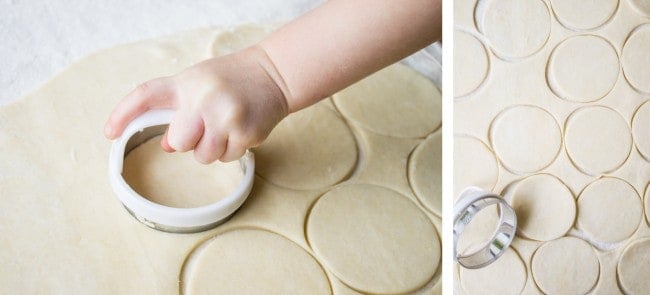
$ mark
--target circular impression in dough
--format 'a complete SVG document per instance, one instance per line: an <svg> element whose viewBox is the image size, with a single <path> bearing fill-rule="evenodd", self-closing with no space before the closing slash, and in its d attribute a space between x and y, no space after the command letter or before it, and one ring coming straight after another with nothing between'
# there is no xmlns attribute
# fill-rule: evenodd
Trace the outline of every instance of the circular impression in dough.
<svg viewBox="0 0 650 295"><path fill-rule="evenodd" d="M433 225L424 213L409 199L391 190L378 186L362 184L355 184L336 187L321 197L312 208L307 223L307 237L311 246L319 260L342 281L354 289L367 293L406 293L421 287L431 279L438 268L441 255L440 241Z"/></svg>
<svg viewBox="0 0 650 295"><path fill-rule="evenodd" d="M545 110L535 106L525 105L521 105L508 108L501 112L492 122L490 128L490 137L493 149L503 165L509 170L516 173L525 173L536 172L550 165L557 156L561 148L562 138L560 128L552 115Z"/></svg>
<svg viewBox="0 0 650 295"><path fill-rule="evenodd" d="M442 173L441 169L442 165L442 139L441 132L435 132L427 137L424 141L417 146L409 158L408 170L409 182L416 195L425 207L437 215L442 217Z"/></svg>
<svg viewBox="0 0 650 295"><path fill-rule="evenodd" d="M568 38L557 45L550 56L547 68L547 81L552 91L560 98L577 102L590 102L598 100L604 97L613 89L619 74L619 60L615 49L608 41L601 37L593 35L581 35Z"/></svg>
<svg viewBox="0 0 650 295"><path fill-rule="evenodd" d="M244 26L239 26L234 30L221 33L216 37L211 46L211 52L213 56L220 56L229 54L244 49L261 41L275 29L271 26L249 25L242 25Z"/></svg>
<svg viewBox="0 0 650 295"><path fill-rule="evenodd" d="M565 125L565 143L568 155L576 166L585 173L592 175L596 175L613 171L622 165L627 159L631 151L632 137L627 124L623 117L615 111L607 107L601 106L587 106L574 111L569 117Z"/></svg>
<svg viewBox="0 0 650 295"><path fill-rule="evenodd" d="M645 159L650 161L650 101L646 101L641 107L639 107L634 116L632 123L632 132L635 144L637 148L641 154Z"/></svg>
<svg viewBox="0 0 650 295"><path fill-rule="evenodd" d="M331 294L330 284L324 271L317 261L301 247L280 235L263 230L255 229L237 229L220 234L206 241L193 252L186 263L182 272L184 293L191 294L250 294L257 293L261 290L269 294Z"/></svg>
<svg viewBox="0 0 650 295"><path fill-rule="evenodd" d="M574 0L570 1L562 0L551 0L551 5L557 19L562 25L572 30L587 30L594 29L602 25L610 19L615 13L618 6L619 0Z"/></svg>
<svg viewBox="0 0 650 295"><path fill-rule="evenodd" d="M541 241L549 241L560 237L566 234L573 226L576 215L576 205L572 192L557 177L547 174L538 174L523 179L512 185L512 187L507 193L510 197L510 202L516 213L518 221L517 224L518 233L530 239Z"/></svg>
<svg viewBox="0 0 650 295"><path fill-rule="evenodd" d="M631 2L632 6L641 14L646 17L650 18L650 1L644 0L632 0L628 1Z"/></svg>
<svg viewBox="0 0 650 295"><path fill-rule="evenodd" d="M631 185L624 181L617 178L610 177L606 177L597 180L591 183L581 192L577 203L578 207L577 228L585 231L588 236L594 240L601 242L611 243L621 241L629 237L636 231L642 218L642 203L640 198L636 191Z"/></svg>
<svg viewBox="0 0 650 295"><path fill-rule="evenodd" d="M619 284L626 294L645 294L650 288L650 280L648 280L648 273L650 273L650 239L645 238L634 241L628 246L626 248L622 254L617 267L617 272Z"/></svg>
<svg viewBox="0 0 650 295"><path fill-rule="evenodd" d="M494 236L495 231L498 227L500 223L499 220L499 216L498 205L494 204L484 208L474 215L471 221L464 229L458 240L457 247L457 254L465 256L470 255L483 248Z"/></svg>
<svg viewBox="0 0 650 295"><path fill-rule="evenodd" d="M295 189L316 189L326 187L338 183L350 174L356 163L357 157L357 147L352 132L336 112L322 105L316 105L290 115L280 122L274 129L264 143L254 150L256 161L256 171L260 176L273 183L283 187Z"/></svg>
<svg viewBox="0 0 650 295"><path fill-rule="evenodd" d="M454 135L454 198L457 199L460 194L466 187L475 186L488 190L492 190L497 182L499 171L497 159L488 146L478 139L467 135Z"/></svg>
<svg viewBox="0 0 650 295"><path fill-rule="evenodd" d="M628 82L636 89L646 93L650 93L650 58L648 58L648 52L650 52L650 24L643 24L634 29L624 44L621 55L623 71ZM650 1L645 1L644 4L650 8Z"/></svg>
<svg viewBox="0 0 650 295"><path fill-rule="evenodd" d="M519 295L523 291L527 278L527 274L525 266L522 260L516 252L510 247L501 257L491 264L483 268L473 269L460 268L459 276L462 287L467 294L482 294L509 295L507 294Z"/></svg>
<svg viewBox="0 0 650 295"><path fill-rule="evenodd" d="M463 31L455 30L454 39L454 97L461 97L469 94L477 89L484 81L488 75L490 63L488 52L481 42L475 36Z"/></svg>
<svg viewBox="0 0 650 295"><path fill-rule="evenodd" d="M476 10L476 22L480 31L487 37L489 44L497 55L503 58L523 58L532 55L541 49L549 38L551 26L551 19L548 7L542 0L490 0L480 2Z"/></svg>
<svg viewBox="0 0 650 295"><path fill-rule="evenodd" d="M573 237L565 237L559 239L547 242L540 246L533 255L531 269L534 280L539 288L546 294L585 294L593 288L597 282L600 271L600 264L594 249L586 242L580 239Z"/></svg>
<svg viewBox="0 0 650 295"><path fill-rule="evenodd" d="M441 93L430 80L408 67L398 63L381 70L343 90L333 96L335 103L342 114L350 120L368 130L384 135L403 138L423 137L435 130L441 125Z"/></svg>
<svg viewBox="0 0 650 295"><path fill-rule="evenodd" d="M226 163L216 162L209 165L200 164L194 160L192 153L166 153L160 146L161 136L155 136L133 149L126 155L122 174L125 181L141 196L153 202L170 207L181 208L192 208L204 206L220 201L234 191L243 180L244 174L238 161Z"/></svg>

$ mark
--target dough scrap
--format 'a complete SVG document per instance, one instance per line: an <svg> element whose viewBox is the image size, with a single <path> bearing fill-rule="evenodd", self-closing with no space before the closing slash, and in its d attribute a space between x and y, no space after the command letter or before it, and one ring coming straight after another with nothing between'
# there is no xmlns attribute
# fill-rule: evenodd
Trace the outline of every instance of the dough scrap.
<svg viewBox="0 0 650 295"><path fill-rule="evenodd" d="M193 294L251 294L258 293L262 290L269 294L331 294L330 285L325 272L313 257L303 249L280 235L262 230L256 229L236 229L218 235L205 242L190 255L189 262L184 270L184 274L188 279L183 282L184 293Z"/></svg>
<svg viewBox="0 0 650 295"><path fill-rule="evenodd" d="M540 0L483 0L485 7L480 4L476 11L477 24L480 31L483 32L489 41L489 45L498 56L504 58L514 58L514 59L527 57L539 51L546 43L550 35L551 21L550 14L548 8L544 2Z"/></svg>
<svg viewBox="0 0 650 295"><path fill-rule="evenodd" d="M650 161L650 101L646 101L644 104L639 107L634 116L632 122L632 129L633 139L639 152L646 160Z"/></svg>
<svg viewBox="0 0 650 295"><path fill-rule="evenodd" d="M598 258L593 248L586 242L580 239L572 237L565 237L559 239L547 242L540 246L533 255L531 268L533 277L537 285L545 294L587 294L595 285L598 279L600 267Z"/></svg>
<svg viewBox="0 0 650 295"><path fill-rule="evenodd" d="M576 205L572 192L557 177L547 174L537 174L523 179L515 184L511 191L507 192L510 196L510 203L516 212L518 221L517 226L518 233L530 239L541 241L549 241L560 237L566 234L572 228L576 214Z"/></svg>
<svg viewBox="0 0 650 295"><path fill-rule="evenodd" d="M606 177L595 181L588 185L581 193L578 199L577 205L578 205L577 227L585 231L589 237L601 242L619 242L629 237L635 232L638 227L643 215L641 200L634 188L626 182L616 178Z"/></svg>
<svg viewBox="0 0 650 295"><path fill-rule="evenodd" d="M591 102L601 99L612 90L618 78L619 72L619 62L617 53L613 46L603 38L593 35L580 35L566 39L556 47L549 58L547 74L547 79L550 87L555 94L561 98L571 101L580 102Z"/></svg>
<svg viewBox="0 0 650 295"><path fill-rule="evenodd" d="M568 154L572 161L579 169L588 174L593 175L597 175L613 171L622 165L627 159L631 151L632 137L626 121L615 111L609 108L601 106L587 106L574 111L567 120L565 132L565 143Z"/></svg>
<svg viewBox="0 0 650 295"><path fill-rule="evenodd" d="M463 290L468 294L481 294L488 295L493 294L498 295L519 294L523 291L527 276L525 265L514 249L510 248L497 260L491 264L483 268L477 269L472 269L460 268L460 279Z"/></svg>
<svg viewBox="0 0 650 295"><path fill-rule="evenodd" d="M646 238L637 240L630 244L624 251L620 258L617 270L618 281L626 294L645 294L650 288L650 281L647 276L650 271L650 239Z"/></svg>
<svg viewBox="0 0 650 295"><path fill-rule="evenodd" d="M167 206L179 208L192 208L212 204L226 197L233 192L243 179L243 172L238 161L226 163L216 162L209 165L202 165L194 160L192 153L166 153L160 146L161 134L148 140L128 153L124 160L123 175L126 182L139 194L150 201Z"/></svg>
<svg viewBox="0 0 650 295"><path fill-rule="evenodd" d="M333 96L334 101L339 110L346 118L368 130L384 135L403 138L423 137L439 128L441 124L441 96L440 92L431 81L406 66L399 64L394 64L375 73L339 92Z"/></svg>
<svg viewBox="0 0 650 295"><path fill-rule="evenodd" d="M498 178L499 170L497 159L489 148L481 141L473 137L464 135L456 135L454 138L454 198L458 198L460 194L466 187L475 186L488 190L492 190Z"/></svg>
<svg viewBox="0 0 650 295"><path fill-rule="evenodd" d="M648 58L648 52L650 52L650 24L642 24L633 30L625 43L623 47L621 56L623 69L626 79L631 85L633 87L645 93L650 93L650 58ZM644 5L650 8L650 2L646 1Z"/></svg>
<svg viewBox="0 0 650 295"><path fill-rule="evenodd" d="M602 25L612 18L618 8L619 0L574 0L570 1L560 0L551 0L550 3L557 19L562 25L572 30L589 30L594 29Z"/></svg>
<svg viewBox="0 0 650 295"><path fill-rule="evenodd" d="M442 137L441 132L437 132L428 136L413 152L409 160L409 180L412 188L416 195L423 205L437 215L442 217Z"/></svg>
<svg viewBox="0 0 650 295"><path fill-rule="evenodd" d="M256 173L265 179L279 186L302 190L323 188L337 183L345 179L354 167L357 160L357 149L355 140L351 131L337 113L322 105L316 105L290 115L280 122L273 130L263 144L253 150L256 158Z"/></svg>
<svg viewBox="0 0 650 295"><path fill-rule="evenodd" d="M535 106L525 105L519 105L504 110L494 119L490 127L490 136L492 147L503 166L516 173L529 173L538 171L550 165L559 153L562 141L561 131L553 116L545 110Z"/></svg>
<svg viewBox="0 0 650 295"><path fill-rule="evenodd" d="M489 56L486 47L476 37L466 32L456 29L454 33L454 97L460 97L465 96L478 89L485 80L488 74L490 66Z"/></svg>
<svg viewBox="0 0 650 295"><path fill-rule="evenodd" d="M352 184L334 188L319 199L313 207L307 222L307 237L315 254L323 263L328 270L332 272L342 281L353 288L362 292L377 293L405 293L421 287L431 279L438 268L441 252L439 239L431 221L413 202L393 191L379 186L362 184Z"/></svg>

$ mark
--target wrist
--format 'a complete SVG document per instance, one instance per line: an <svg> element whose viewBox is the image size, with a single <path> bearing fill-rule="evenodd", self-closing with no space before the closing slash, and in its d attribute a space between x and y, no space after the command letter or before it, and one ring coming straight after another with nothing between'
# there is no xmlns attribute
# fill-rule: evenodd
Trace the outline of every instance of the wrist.
<svg viewBox="0 0 650 295"><path fill-rule="evenodd" d="M283 112L283 117L294 111L291 107L290 101L292 101L292 97L283 77L262 45L253 45L248 50L252 51L258 64L268 78L270 83L270 87L277 91L278 95L274 96L281 105Z"/></svg>

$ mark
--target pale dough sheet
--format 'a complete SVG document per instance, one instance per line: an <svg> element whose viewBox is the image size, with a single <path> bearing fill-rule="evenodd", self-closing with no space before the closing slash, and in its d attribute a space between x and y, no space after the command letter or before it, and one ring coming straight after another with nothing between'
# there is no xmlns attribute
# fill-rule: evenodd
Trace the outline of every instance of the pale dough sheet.
<svg viewBox="0 0 650 295"><path fill-rule="evenodd" d="M139 83L156 76L171 75L207 57L237 50L262 38L272 28L248 26L232 31L204 29L105 50L78 61L35 92L0 109L0 249L0 293L119 294L215 294L248 293L279 294L441 293L440 268L440 93L433 83L399 63L347 90L356 95L353 106L329 99L285 119L273 132L266 143L255 149L257 173L250 197L228 222L210 231L194 234L170 234L149 229L128 214L111 190L107 176L110 144L102 135L103 124L115 103ZM221 189L223 194L241 177L235 166L222 166L225 171L207 170L190 164L192 154L170 155L143 151L157 148L157 138L137 148L126 160L141 163L136 172L149 178L138 180L150 186L165 180L171 187L148 191L162 203L181 204L185 197L177 198L185 186L195 196ZM407 112L390 114L394 125L383 126L375 116L402 106ZM393 80L410 81L416 92L395 83L384 83L368 88L363 84ZM214 184L216 174L232 176L232 180ZM163 173L170 166L188 173ZM374 111L359 116L356 107ZM218 188L198 188L206 182ZM401 134L402 129L417 132Z"/></svg>
<svg viewBox="0 0 650 295"><path fill-rule="evenodd" d="M648 254L650 231L648 220L650 172L649 151L650 45L649 2L640 0L563 1L559 0L455 0L454 78L455 196L467 185L477 185L505 196L518 214L518 233L509 252L494 264L480 270L455 269L455 289L458 294L644 294L648 291L647 275L650 258ZM475 249L477 243L491 234L497 214L491 212L477 220L485 225L475 226L463 240L462 249Z"/></svg>

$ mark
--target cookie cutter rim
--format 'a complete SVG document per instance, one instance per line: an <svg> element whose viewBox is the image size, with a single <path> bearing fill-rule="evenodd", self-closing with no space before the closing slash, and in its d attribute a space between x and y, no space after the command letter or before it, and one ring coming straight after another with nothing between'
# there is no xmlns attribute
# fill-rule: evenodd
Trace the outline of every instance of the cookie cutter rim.
<svg viewBox="0 0 650 295"><path fill-rule="evenodd" d="M168 125L171 121L174 111L166 109L164 110L151 110L144 113L130 122L120 137L113 141L109 157L109 180L114 192L127 211L140 222L151 228L162 231L174 233L191 233L203 231L213 228L226 221L243 203L251 192L254 179L255 162L253 153L248 151L239 160L244 176L242 181L231 194L216 202L204 206L189 208L179 208L167 206L150 201L133 190L126 182L122 176L123 162L127 145L133 136L147 128L164 125Z"/></svg>
<svg viewBox="0 0 650 295"><path fill-rule="evenodd" d="M454 260L464 267L470 269L476 269L484 267L495 261L505 252L512 242L516 234L517 220L516 214L513 208L500 196L477 187L468 187L462 192L460 197L454 206L453 243ZM457 251L458 243L460 236L465 228L479 211L489 206L494 204L498 205L499 213L499 222L491 238L482 248L467 255L459 255Z"/></svg>

